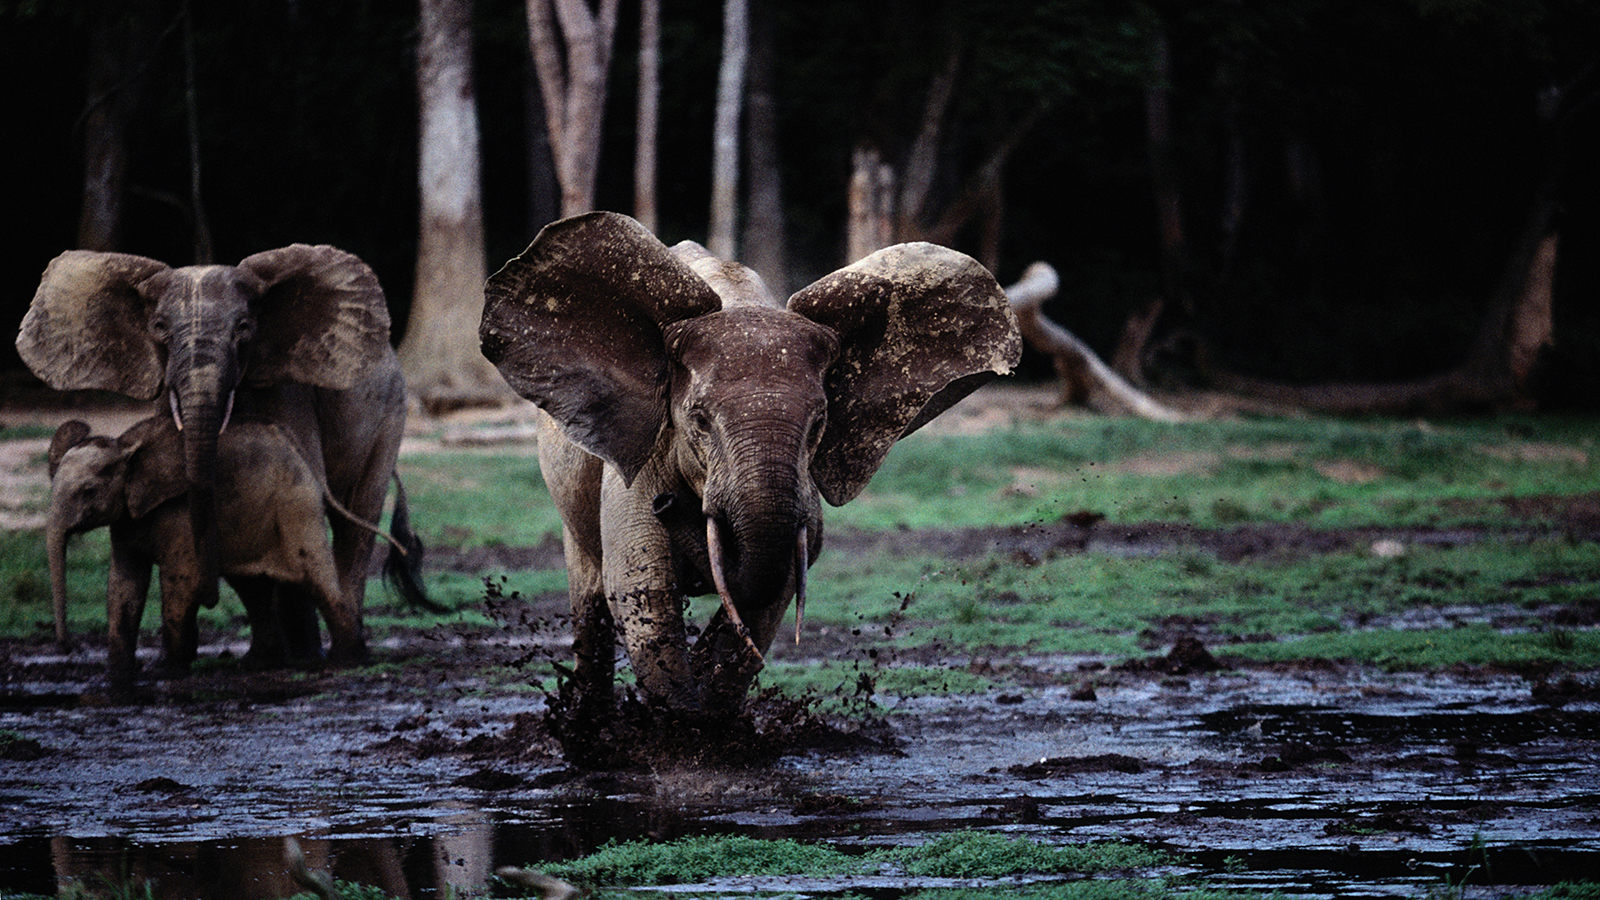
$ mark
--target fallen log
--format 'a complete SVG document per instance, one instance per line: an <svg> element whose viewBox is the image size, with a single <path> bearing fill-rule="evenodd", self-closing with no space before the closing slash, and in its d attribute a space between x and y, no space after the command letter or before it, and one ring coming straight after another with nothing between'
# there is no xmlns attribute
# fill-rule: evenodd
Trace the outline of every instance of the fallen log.
<svg viewBox="0 0 1600 900"><path fill-rule="evenodd" d="M1004 289L1025 341L1037 350L1049 356L1061 381L1061 405L1082 405L1105 415L1131 415L1157 421L1178 422L1188 420L1188 416L1157 401L1122 378L1079 338L1041 313L1041 305L1059 291L1059 276L1049 263L1035 262L1025 270L1020 281Z"/></svg>

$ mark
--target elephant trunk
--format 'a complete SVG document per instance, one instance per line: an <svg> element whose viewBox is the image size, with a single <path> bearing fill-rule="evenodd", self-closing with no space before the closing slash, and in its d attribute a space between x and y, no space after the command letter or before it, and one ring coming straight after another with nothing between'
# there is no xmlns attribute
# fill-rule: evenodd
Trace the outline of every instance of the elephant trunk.
<svg viewBox="0 0 1600 900"><path fill-rule="evenodd" d="M226 356L203 363L194 360L203 354L197 353L189 359L175 358L169 369L169 381L172 385L171 399L175 421L182 432L184 470L188 488L187 501L197 563L199 602L203 605L215 605L220 568L215 489L219 437L231 413L233 389L238 379L237 366Z"/></svg>
<svg viewBox="0 0 1600 900"><path fill-rule="evenodd" d="M797 602L797 616L801 614L805 600L805 575L812 536L820 531L819 515L810 511L805 499L806 484L795 466L781 464L749 469L730 481L740 488L726 493L709 489L706 504L708 549L714 580L720 579L717 590L731 619L738 623L740 611L746 617L787 601L792 590ZM771 634L760 636L770 641Z"/></svg>
<svg viewBox="0 0 1600 900"><path fill-rule="evenodd" d="M68 646L66 617L67 599L66 576L66 546L69 533L64 521L59 521L53 512L46 531L47 562L49 569L56 644L58 649L65 650Z"/></svg>

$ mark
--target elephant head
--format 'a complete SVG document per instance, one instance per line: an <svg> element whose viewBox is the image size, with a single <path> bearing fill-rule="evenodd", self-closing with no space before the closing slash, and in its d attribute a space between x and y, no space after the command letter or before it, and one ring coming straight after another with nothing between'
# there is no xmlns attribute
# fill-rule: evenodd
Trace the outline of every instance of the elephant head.
<svg viewBox="0 0 1600 900"><path fill-rule="evenodd" d="M117 438L92 434L89 424L74 419L62 424L53 437L47 458L52 490L46 525L47 561L50 573L55 630L58 646L66 646L66 543L70 537L129 518L142 518L161 503L185 493L188 484L178 464L177 436L170 424L158 419L145 419Z"/></svg>
<svg viewBox="0 0 1600 900"><path fill-rule="evenodd" d="M611 465L628 491L646 491L641 504L672 532L675 585L683 594L718 592L728 619L761 620L751 644L761 653L791 593L803 605L805 570L821 547L821 499L840 506L859 494L893 445L985 381L1010 370L1021 352L1020 337L1002 291L988 271L968 256L930 244L902 244L882 250L803 289L781 306L771 299L756 273L686 242L669 249L634 220L614 213L590 213L548 225L525 252L488 280L481 330L483 351L516 391L548 412L571 442ZM602 517L614 515L608 498L596 498Z"/></svg>
<svg viewBox="0 0 1600 900"><path fill-rule="evenodd" d="M47 384L60 390L97 389L149 400L163 395L183 436L183 457L199 558L215 563L214 486L217 438L227 423L237 390L294 383L344 389L388 351L389 319L384 297L373 272L356 257L332 247L297 244L252 255L235 266L170 267L156 260L125 254L70 250L52 261L44 273L16 342L21 359Z"/></svg>

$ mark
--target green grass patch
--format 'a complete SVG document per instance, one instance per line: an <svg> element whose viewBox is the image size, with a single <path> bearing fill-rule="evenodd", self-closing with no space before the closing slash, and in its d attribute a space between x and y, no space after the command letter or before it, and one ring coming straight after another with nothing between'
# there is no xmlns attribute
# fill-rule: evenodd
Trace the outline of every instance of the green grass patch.
<svg viewBox="0 0 1600 900"><path fill-rule="evenodd" d="M1592 492L1600 473L1592 421L1576 419L1515 417L1444 424L1378 420L1257 420L1180 424L1086 417L1065 422L1021 425L977 435L916 434L900 442L860 498L830 515L830 522L864 528L1011 525L1054 520L1081 509L1099 511L1113 521L1182 521L1208 527L1245 522L1298 522L1326 526L1364 524L1418 525L1477 521L1496 514L1490 505L1499 498Z"/></svg>
<svg viewBox="0 0 1600 900"><path fill-rule="evenodd" d="M561 534L560 518L552 506L535 456L528 454L498 455L477 451L409 455L401 459L399 469L406 488L414 526L427 545L455 547L503 546L531 546Z"/></svg>
<svg viewBox="0 0 1600 900"><path fill-rule="evenodd" d="M1253 643L1228 646L1227 653L1264 661L1316 658L1368 663L1390 671L1435 670L1460 665L1529 669L1556 666L1579 669L1600 668L1600 634L1590 631L1551 630L1507 633L1487 625L1475 624L1448 629L1359 631L1298 637L1280 642Z"/></svg>
<svg viewBox="0 0 1600 900"><path fill-rule="evenodd" d="M913 877L990 878L1019 874L1097 873L1161 865L1166 856L1136 845L1113 843L1058 847L990 832L964 831L939 835L920 845L851 854L828 846L787 840L764 840L741 836L695 836L668 842L639 841L609 844L590 856L544 868L547 874L580 884L610 886L691 884L729 876L818 876L891 872Z"/></svg>

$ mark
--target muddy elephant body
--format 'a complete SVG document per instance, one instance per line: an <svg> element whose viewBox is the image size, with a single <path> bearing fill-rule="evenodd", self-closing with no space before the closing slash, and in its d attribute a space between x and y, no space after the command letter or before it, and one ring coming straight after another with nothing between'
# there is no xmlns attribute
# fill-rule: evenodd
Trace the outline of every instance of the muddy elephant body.
<svg viewBox="0 0 1600 900"><path fill-rule="evenodd" d="M153 568L158 569L161 601L162 666L170 675L185 671L196 655L198 608L209 601L193 535L180 438L172 421L158 417L139 422L118 438L91 435L86 424L74 421L60 427L51 448L52 500L46 528L53 596L58 622L65 612L65 545L67 536L103 526L110 527L111 558L107 584L108 674L114 687L126 688L136 672L135 649ZM214 484L219 573L243 599L253 632L281 628L273 588L290 587L306 592L330 621L340 613L341 586L329 535L329 509L348 516L284 430L273 423L246 421L233 423L219 441ZM355 522L356 526L376 530L371 523Z"/></svg>
<svg viewBox="0 0 1600 900"><path fill-rule="evenodd" d="M127 254L68 251L50 262L16 339L20 356L41 379L56 389L99 389L156 401L182 429L182 462L202 599L214 600L219 564L216 486L218 441L232 419L270 422L280 427L336 499L359 519L374 523L380 517L403 435L406 412L404 380L389 340L389 313L375 274L355 256L331 247L298 244L253 255L235 266L169 267L159 261ZM374 536L348 522L333 522L333 551L340 587L337 614L327 617L333 661L355 662L367 656L362 611ZM255 634L250 656L267 665L286 657L320 657L323 653L311 592L287 585L275 602L283 617L282 628ZM411 557L408 592L423 596Z"/></svg>
<svg viewBox="0 0 1600 900"><path fill-rule="evenodd" d="M688 242L669 249L632 219L608 212L554 222L488 282L481 334L484 353L518 392L547 413L540 441L540 467L562 519L574 624L576 706L580 716L599 715L611 704L615 631L619 633L641 691L668 707L720 713L738 709L792 601L803 608L806 571L823 544L822 499L837 506L857 496L895 443L987 380L1010 370L1020 353L1020 338L1001 289L983 267L964 255L929 244L896 245L826 277L778 305L753 272ZM684 614L686 596L717 593L721 606L691 646Z"/></svg>

